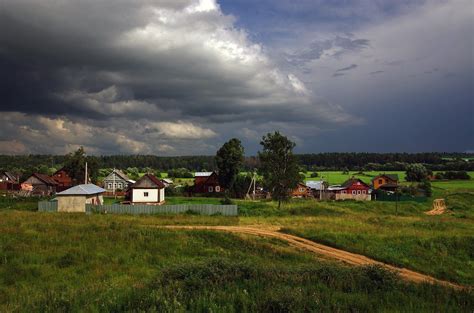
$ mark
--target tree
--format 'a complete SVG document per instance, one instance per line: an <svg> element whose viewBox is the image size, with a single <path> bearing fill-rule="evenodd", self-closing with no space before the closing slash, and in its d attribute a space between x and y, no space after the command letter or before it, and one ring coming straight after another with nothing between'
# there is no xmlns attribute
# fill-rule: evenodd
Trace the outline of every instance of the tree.
<svg viewBox="0 0 474 313"><path fill-rule="evenodd" d="M64 165L65 170L66 170L76 184L84 183L85 179L85 165L87 161L88 167L88 175L94 184L97 180L98 172L98 164L96 158L92 158L86 157L85 151L83 147L81 147L73 153L66 154L66 159Z"/></svg>
<svg viewBox="0 0 474 313"><path fill-rule="evenodd" d="M226 196L228 196L241 169L244 159L244 149L242 145L240 140L236 138L232 138L227 142L217 151L216 155L215 160L219 173L219 184L225 188Z"/></svg>
<svg viewBox="0 0 474 313"><path fill-rule="evenodd" d="M424 180L428 180L429 172L426 168L426 167L421 164L417 163L414 164L409 164L406 169L406 180L409 181L413 181L420 182Z"/></svg>
<svg viewBox="0 0 474 313"><path fill-rule="evenodd" d="M301 178L299 172L299 167L296 158L293 153L293 148L295 147L295 143L291 141L286 137L277 132L273 133L269 133L263 137L260 143L263 147L262 151L258 152L258 154L261 164L260 171L263 176L265 186L270 190L272 198L278 201L278 209L281 205L281 202L289 199L291 190L296 187Z"/></svg>

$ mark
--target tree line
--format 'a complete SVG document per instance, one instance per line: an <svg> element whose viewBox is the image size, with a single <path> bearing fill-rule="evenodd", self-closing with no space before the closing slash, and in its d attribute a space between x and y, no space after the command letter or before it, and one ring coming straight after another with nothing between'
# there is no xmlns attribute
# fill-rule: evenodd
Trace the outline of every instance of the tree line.
<svg viewBox="0 0 474 313"><path fill-rule="evenodd" d="M386 171L395 170L404 171L409 164L423 164L432 171L474 171L474 154L456 153L323 153L315 154L294 154L295 158L303 169L309 171L347 170L354 171ZM105 156L87 156L89 162L93 162L98 168L117 168L121 169L134 168L141 170L149 168L159 171L166 172L178 169L186 169L191 172L198 171L211 171L217 169L215 156L187 156L165 157L150 155L109 155ZM60 155L0 155L0 169L19 172L47 172L51 169L58 169L65 165L68 156ZM242 169L248 172L261 166L257 156L247 156L243 158Z"/></svg>

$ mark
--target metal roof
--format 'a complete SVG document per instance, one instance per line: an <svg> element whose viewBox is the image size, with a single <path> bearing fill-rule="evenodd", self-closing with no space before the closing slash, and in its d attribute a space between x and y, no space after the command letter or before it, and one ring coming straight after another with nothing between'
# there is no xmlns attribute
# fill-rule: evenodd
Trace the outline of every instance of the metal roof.
<svg viewBox="0 0 474 313"><path fill-rule="evenodd" d="M324 189L324 184L323 186L324 181L306 181L306 186L310 187L311 189L322 190Z"/></svg>
<svg viewBox="0 0 474 313"><path fill-rule="evenodd" d="M211 176L213 172L196 172L194 176L197 177L206 177Z"/></svg>
<svg viewBox="0 0 474 313"><path fill-rule="evenodd" d="M93 184L81 184L83 185L78 185L70 188L61 192L57 193L57 195L91 195L105 192L106 190Z"/></svg>

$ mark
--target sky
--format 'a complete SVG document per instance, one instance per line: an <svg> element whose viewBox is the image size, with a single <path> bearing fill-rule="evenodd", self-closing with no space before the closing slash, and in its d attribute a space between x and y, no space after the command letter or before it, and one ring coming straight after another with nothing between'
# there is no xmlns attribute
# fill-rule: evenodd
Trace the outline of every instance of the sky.
<svg viewBox="0 0 474 313"><path fill-rule="evenodd" d="M0 0L0 154L64 154L83 146L89 154L213 155L224 142L235 137L242 141L247 155L253 155L260 149L261 136L278 130L295 142L297 153L342 152L474 152L474 5L471 0L433 1L379 0L375 1L319 0L196 0Z"/></svg>

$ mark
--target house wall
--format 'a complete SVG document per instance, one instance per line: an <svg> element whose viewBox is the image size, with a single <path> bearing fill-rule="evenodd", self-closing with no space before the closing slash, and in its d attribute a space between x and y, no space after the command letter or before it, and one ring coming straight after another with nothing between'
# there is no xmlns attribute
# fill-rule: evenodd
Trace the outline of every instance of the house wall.
<svg viewBox="0 0 474 313"><path fill-rule="evenodd" d="M59 196L57 197L58 203L58 212L85 212L86 196Z"/></svg>
<svg viewBox="0 0 474 313"><path fill-rule="evenodd" d="M292 197L300 198L303 197L311 197L313 196L312 192L310 188L304 185L300 184L298 184L296 188L292 191Z"/></svg>
<svg viewBox="0 0 474 313"><path fill-rule="evenodd" d="M141 188L139 189L133 189L132 192L132 202L135 203L147 203L160 202L162 201L160 197L161 190L163 190L163 194L164 193L164 189L159 190L160 189L154 188L147 189L145 188ZM145 197L143 193L148 192L148 197ZM163 201L164 199L164 195L163 196Z"/></svg>
<svg viewBox="0 0 474 313"><path fill-rule="evenodd" d="M370 201L371 199L371 195L369 194L357 194L353 195L352 193L343 194L345 193L339 193L335 194L335 200L351 200L366 201Z"/></svg>
<svg viewBox="0 0 474 313"><path fill-rule="evenodd" d="M129 183L123 179L115 173L112 173L104 179L103 183L104 187L107 191L113 191L114 189L113 184L115 183L116 185L115 190L119 189L123 190L127 188L128 188ZM114 179L114 175L115 177L115 182Z"/></svg>

